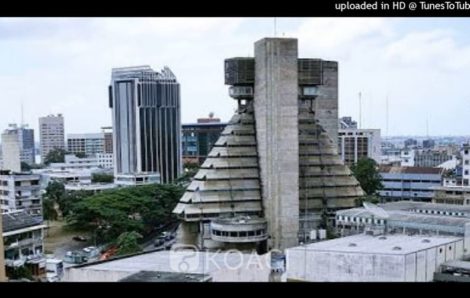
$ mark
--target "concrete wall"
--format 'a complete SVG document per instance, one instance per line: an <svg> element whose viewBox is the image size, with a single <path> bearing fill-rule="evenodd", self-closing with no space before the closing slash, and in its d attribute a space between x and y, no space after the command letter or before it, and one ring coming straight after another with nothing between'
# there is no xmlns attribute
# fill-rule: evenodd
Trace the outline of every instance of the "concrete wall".
<svg viewBox="0 0 470 298"><path fill-rule="evenodd" d="M4 250L3 237L0 237L0 282L6 281L5 272L4 252ZM0 232L3 231L2 224L2 215L0 212Z"/></svg>
<svg viewBox="0 0 470 298"><path fill-rule="evenodd" d="M287 251L287 279L321 282L403 282L429 282L433 280L433 275L438 269L441 264L447 261L459 259L462 257L463 239L456 242L411 253L402 255L363 253L349 253L305 250L299 249L292 249Z"/></svg>
<svg viewBox="0 0 470 298"><path fill-rule="evenodd" d="M265 215L268 222L268 232L271 237L268 245L273 248L282 249L296 245L299 226L299 153L298 122L298 77L297 60L298 52L296 39L278 38L266 38L255 43L255 93L254 102L260 171L262 187L262 197L265 210Z"/></svg>
<svg viewBox="0 0 470 298"><path fill-rule="evenodd" d="M318 96L315 100L315 117L319 122L319 123L327 132L330 138L334 143L336 149L338 146L338 125L339 127L338 118L338 63L335 61L322 61L323 77L323 84L318 86Z"/></svg>

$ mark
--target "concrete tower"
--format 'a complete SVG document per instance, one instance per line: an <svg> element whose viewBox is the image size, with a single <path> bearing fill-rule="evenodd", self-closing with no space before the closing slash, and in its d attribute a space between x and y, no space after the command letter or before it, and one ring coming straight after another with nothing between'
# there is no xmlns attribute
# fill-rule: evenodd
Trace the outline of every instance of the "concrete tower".
<svg viewBox="0 0 470 298"><path fill-rule="evenodd" d="M266 218L268 222L268 233L271 237L270 246L283 249L297 244L299 224L299 143L298 126L298 75L297 62L298 52L296 39L278 38L266 38L255 43L255 86L254 107L256 122L256 131L258 155L260 168L260 178L262 186L262 199Z"/></svg>
<svg viewBox="0 0 470 298"><path fill-rule="evenodd" d="M234 58L225 60L225 84L230 85L229 93L231 97L238 100L238 109L185 193L174 211L184 220L180 230L180 240L187 244L196 242L204 247L228 246L246 247L247 243L255 244L259 251L265 249L284 249L306 241L313 241L310 236L315 229L328 229L331 225L336 210L354 207L356 199L364 194L358 182L341 160L337 152L338 120L338 62L316 59L298 59L297 39L287 38L265 38L255 43L255 58Z"/></svg>

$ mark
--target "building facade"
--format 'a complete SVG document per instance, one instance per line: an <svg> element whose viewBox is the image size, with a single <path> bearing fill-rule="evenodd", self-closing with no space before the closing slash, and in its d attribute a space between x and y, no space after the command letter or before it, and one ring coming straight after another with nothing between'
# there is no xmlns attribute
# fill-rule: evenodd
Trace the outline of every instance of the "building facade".
<svg viewBox="0 0 470 298"><path fill-rule="evenodd" d="M386 202L390 201L409 200L416 201L431 202L434 195L434 188L440 186L444 172L444 170L440 168L418 167L400 167L382 166L378 169L382 178L383 189L378 192L382 201Z"/></svg>
<svg viewBox="0 0 470 298"><path fill-rule="evenodd" d="M82 154L87 157L89 157L99 153L104 153L105 142L105 138L104 133L88 133L84 134L67 134L67 151L72 154Z"/></svg>
<svg viewBox="0 0 470 298"><path fill-rule="evenodd" d="M227 123L220 123L220 119L214 118L204 118L202 119L198 119L197 123L185 124L182 125L182 147L183 161L188 162L197 163L201 165L207 157L210 151L220 136Z"/></svg>
<svg viewBox="0 0 470 298"><path fill-rule="evenodd" d="M0 175L0 204L2 213L10 212L20 210L24 210L29 214L40 217L42 216L42 201L40 191L40 176L33 174L23 174L17 173L11 174L7 172L2 172Z"/></svg>
<svg viewBox="0 0 470 298"><path fill-rule="evenodd" d="M46 260L44 256L44 233L43 231L46 226L43 222L42 218L33 217L24 211L16 211L2 214L2 236L4 244L4 251L1 252L5 257L7 275L11 274L12 270L19 267L25 266L30 268L32 273L33 277L38 278L45 277L46 273Z"/></svg>
<svg viewBox="0 0 470 298"><path fill-rule="evenodd" d="M435 167L445 162L453 159L454 155L450 154L447 150L425 149L415 150L414 159L414 166L419 167Z"/></svg>
<svg viewBox="0 0 470 298"><path fill-rule="evenodd" d="M50 115L43 117L39 117L39 122L40 148L41 162L44 163L46 157L49 152L55 149L65 149L64 128L64 119L61 113L56 116Z"/></svg>
<svg viewBox="0 0 470 298"><path fill-rule="evenodd" d="M3 165L2 163L3 170L9 170L15 172L21 172L21 146L19 136L17 130L5 130L2 134L1 138L2 144L2 155Z"/></svg>
<svg viewBox="0 0 470 298"><path fill-rule="evenodd" d="M254 246L261 251L273 248L282 249L296 245L308 233L319 226L329 226L336 210L355 206L356 199L364 194L359 184L337 154L338 128L338 67L337 62L318 59L298 59L297 39L287 38L265 38L255 43L255 58L233 58L225 60L225 82L229 87L229 95L236 100L238 108L235 115L230 120L173 212L179 215L184 221L178 233L178 241L187 244L200 244L204 247L240 247Z"/></svg>
<svg viewBox="0 0 470 298"><path fill-rule="evenodd" d="M111 85L109 89L110 106L112 110L114 155L115 161L114 176L145 173L160 173L162 183L170 183L182 173L181 150L180 91L179 84L170 69L166 67L159 73L154 71L148 66L140 67L113 68Z"/></svg>
<svg viewBox="0 0 470 298"><path fill-rule="evenodd" d="M104 136L104 153L108 154L112 154L113 152L113 138L112 127L102 127L102 132Z"/></svg>
<svg viewBox="0 0 470 298"><path fill-rule="evenodd" d="M374 160L379 164L381 161L381 144L380 129L362 129L346 128L344 129L339 129L338 151L343 162L349 166L351 166L356 163L362 158L370 158Z"/></svg>
<svg viewBox="0 0 470 298"><path fill-rule="evenodd" d="M287 281L328 282L432 282L434 278L434 273L438 271L441 264L449 261L461 259L464 254L463 239L459 237L391 235L376 237L369 235L355 235L287 249Z"/></svg>
<svg viewBox="0 0 470 298"><path fill-rule="evenodd" d="M23 162L29 165L33 165L35 162L35 151L34 134L34 130L27 127L27 125L21 125L21 126L14 124L10 124L8 129L4 133L13 135L16 134L18 138L20 154L20 162ZM14 140L7 138L6 142L14 142ZM8 156L9 154L7 151L6 155Z"/></svg>

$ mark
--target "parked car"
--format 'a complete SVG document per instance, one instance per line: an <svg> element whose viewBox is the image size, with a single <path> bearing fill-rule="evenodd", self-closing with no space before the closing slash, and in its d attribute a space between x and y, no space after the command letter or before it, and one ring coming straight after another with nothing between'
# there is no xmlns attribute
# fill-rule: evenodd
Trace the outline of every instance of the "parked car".
<svg viewBox="0 0 470 298"><path fill-rule="evenodd" d="M83 242L87 241L87 238L86 238L82 236L75 236L74 235L73 240Z"/></svg>

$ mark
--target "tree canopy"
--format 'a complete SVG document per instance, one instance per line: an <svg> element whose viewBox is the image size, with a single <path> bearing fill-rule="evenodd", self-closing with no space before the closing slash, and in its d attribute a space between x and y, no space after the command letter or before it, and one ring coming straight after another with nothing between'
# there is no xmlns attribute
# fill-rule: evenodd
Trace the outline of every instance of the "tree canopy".
<svg viewBox="0 0 470 298"><path fill-rule="evenodd" d="M152 231L155 227L175 220L176 219L172 212L184 190L181 186L170 184L152 184L104 191L84 198L73 204L71 212L66 218L69 224L73 227L96 232L96 238L102 241L109 241L117 238L121 233L135 231L141 234L146 234Z"/></svg>
<svg viewBox="0 0 470 298"><path fill-rule="evenodd" d="M67 153L67 151L63 149L57 148L52 150L47 154L43 163L47 165L51 163L63 163L65 160L65 156Z"/></svg>
<svg viewBox="0 0 470 298"><path fill-rule="evenodd" d="M114 175L110 174L102 173L93 173L91 179L93 183L113 183L114 181Z"/></svg>
<svg viewBox="0 0 470 298"><path fill-rule="evenodd" d="M138 242L139 240L143 238L142 235L134 231L130 231L132 232L125 232L119 235L116 242L117 250L117 255L124 255L136 253L141 251L142 250Z"/></svg>
<svg viewBox="0 0 470 298"><path fill-rule="evenodd" d="M360 184L361 187L368 196L372 196L376 194L378 190L384 188L381 182L382 178L379 173L377 164L374 159L366 158L360 158L358 162L351 167L352 172Z"/></svg>

